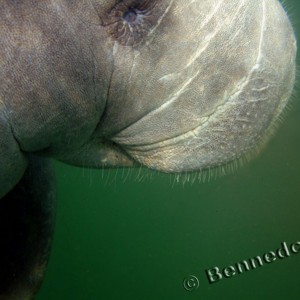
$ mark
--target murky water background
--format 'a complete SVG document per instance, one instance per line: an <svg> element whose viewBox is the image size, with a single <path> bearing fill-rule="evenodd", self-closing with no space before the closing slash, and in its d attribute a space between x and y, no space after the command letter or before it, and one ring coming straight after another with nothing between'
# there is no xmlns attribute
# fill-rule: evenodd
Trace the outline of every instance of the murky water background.
<svg viewBox="0 0 300 300"><path fill-rule="evenodd" d="M300 291L300 253L233 277L210 285L204 270L217 266L222 268L279 248L284 240L289 244L300 240L300 91L295 92L292 108L276 135L258 158L232 174L206 182L184 183L174 183L174 178L145 170L124 171L109 170L103 171L74 168L57 163L58 200L56 229L51 257L46 278L37 299L41 300L118 299L144 300L220 299L296 299ZM295 0L287 0L286 3L300 41L300 2ZM191 292L185 291L182 281L189 275L195 275L199 281L199 288ZM187 286L192 286L194 282L190 281Z"/></svg>

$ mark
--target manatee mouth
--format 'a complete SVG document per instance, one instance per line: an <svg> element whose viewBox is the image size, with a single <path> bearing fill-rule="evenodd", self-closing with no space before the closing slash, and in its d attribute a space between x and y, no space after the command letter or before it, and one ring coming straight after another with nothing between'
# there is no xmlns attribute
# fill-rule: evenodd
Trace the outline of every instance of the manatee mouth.
<svg viewBox="0 0 300 300"><path fill-rule="evenodd" d="M140 134L134 135L133 128L135 124L113 137L114 144L136 162L149 168L168 173L174 173L194 171L216 167L227 163L239 158L248 152L261 146L267 139L273 127L271 125L266 129L263 123L259 125L256 133L250 135L251 127L243 126L238 120L228 123L230 112L234 105L229 102L219 107L214 114L201 118L200 123L195 127L168 138L160 139L156 136L149 136L146 131L142 137Z"/></svg>
<svg viewBox="0 0 300 300"><path fill-rule="evenodd" d="M224 97L218 101L218 105L208 114L194 117L192 109L189 118L182 117L182 110L171 110L171 118L162 118L161 113L165 116L169 109L165 104L151 112L121 131L112 138L113 142L123 149L129 156L139 163L155 170L169 173L194 171L212 168L229 163L242 157L252 157L259 152L268 140L276 127L279 117L286 105L290 95L293 84L286 86L276 95L273 88L266 82L256 80L265 67L254 65L247 75L240 80L239 84L229 93L224 93ZM286 78L293 83L294 73L289 71Z"/></svg>

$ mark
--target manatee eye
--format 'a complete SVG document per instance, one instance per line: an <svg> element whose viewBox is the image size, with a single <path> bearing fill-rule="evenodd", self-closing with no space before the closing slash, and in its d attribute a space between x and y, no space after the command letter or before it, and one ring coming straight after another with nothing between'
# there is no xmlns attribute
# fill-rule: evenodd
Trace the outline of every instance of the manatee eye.
<svg viewBox="0 0 300 300"><path fill-rule="evenodd" d="M111 10L108 15L107 21L105 23L108 29L109 34L122 45L127 46L131 46L135 47L145 41L148 35L155 26L160 17L159 9L157 9L157 4L158 0L124 0L117 3Z"/></svg>

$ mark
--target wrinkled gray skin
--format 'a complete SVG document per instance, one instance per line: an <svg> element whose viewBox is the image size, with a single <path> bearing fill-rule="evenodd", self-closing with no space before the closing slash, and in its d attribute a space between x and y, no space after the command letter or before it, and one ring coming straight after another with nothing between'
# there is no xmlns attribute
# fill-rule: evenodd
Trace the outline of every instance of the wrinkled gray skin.
<svg viewBox="0 0 300 300"><path fill-rule="evenodd" d="M44 157L52 157L71 164L88 167L106 167L142 165L165 172L177 172L199 170L225 164L260 148L270 134L278 117L286 105L294 85L296 44L292 28L282 7L277 0L143 0L106 1L102 0L65 0L23 1L1 0L0 6L0 197L2 202L13 203L22 190L27 201L51 203L53 196L44 196L28 186L35 176L45 181L44 186L52 187L52 182L43 171ZM53 209L50 204L40 209L45 213L49 209L47 223L39 219L33 227L46 226L37 242L36 252L42 253L43 260L35 262L29 259L21 277L0 288L0 299L31 299L39 286L46 263L50 237L53 220ZM33 216L41 214L29 211L28 221ZM2 276L8 279L4 269Z"/></svg>

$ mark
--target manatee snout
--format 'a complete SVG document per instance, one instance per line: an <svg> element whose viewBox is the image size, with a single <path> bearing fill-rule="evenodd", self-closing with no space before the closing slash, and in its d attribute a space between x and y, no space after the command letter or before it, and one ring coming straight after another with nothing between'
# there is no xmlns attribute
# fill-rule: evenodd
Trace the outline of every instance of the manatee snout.
<svg viewBox="0 0 300 300"><path fill-rule="evenodd" d="M167 8L168 14L161 19L159 27L153 29L154 33L145 43L135 47L129 47L118 42L114 46L113 54L115 66L106 112L100 128L118 145L137 161L151 168L167 172L191 171L219 166L260 150L276 127L278 118L286 106L294 85L295 69L296 42L293 30L285 12L278 1L252 1L210 1L171 1Z"/></svg>

